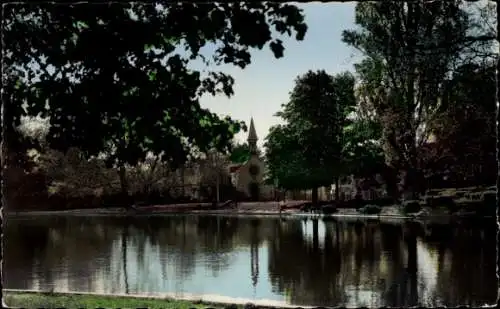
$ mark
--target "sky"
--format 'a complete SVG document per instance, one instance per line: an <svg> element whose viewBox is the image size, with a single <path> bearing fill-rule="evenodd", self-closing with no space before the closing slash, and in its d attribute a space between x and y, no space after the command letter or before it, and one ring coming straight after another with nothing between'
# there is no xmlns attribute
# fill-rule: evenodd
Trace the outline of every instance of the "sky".
<svg viewBox="0 0 500 309"><path fill-rule="evenodd" d="M284 39L284 57L276 59L270 49L265 47L261 50L255 49L252 53L252 62L243 70L236 66L228 65L217 67L217 69L229 74L235 79L234 94L230 99L222 95L216 96L204 96L201 100L201 105L220 115L228 115L235 119L244 121L249 125L250 117L254 117L254 123L259 140L258 145L262 148L266 136L271 126L283 122L273 115L281 109L281 104L286 103L297 76L305 73L309 70L324 70L331 74L339 73L346 70L353 71L353 64L359 61L359 53L341 41L342 30L354 28L354 9L357 2L335 3L323 3L315 2L296 4L300 8L304 9L305 19L308 29L303 41L296 41L294 37ZM247 133L242 132L235 137L240 142L246 141Z"/></svg>

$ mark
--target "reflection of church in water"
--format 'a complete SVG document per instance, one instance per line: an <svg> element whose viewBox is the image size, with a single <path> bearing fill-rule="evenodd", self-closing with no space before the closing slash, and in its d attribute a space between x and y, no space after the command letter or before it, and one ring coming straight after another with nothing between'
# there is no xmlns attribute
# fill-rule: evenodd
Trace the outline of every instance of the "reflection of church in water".
<svg viewBox="0 0 500 309"><path fill-rule="evenodd" d="M251 223L250 249L251 274L251 279L255 294L255 289L258 283L259 275L259 245L260 241L258 228L259 222L252 220Z"/></svg>

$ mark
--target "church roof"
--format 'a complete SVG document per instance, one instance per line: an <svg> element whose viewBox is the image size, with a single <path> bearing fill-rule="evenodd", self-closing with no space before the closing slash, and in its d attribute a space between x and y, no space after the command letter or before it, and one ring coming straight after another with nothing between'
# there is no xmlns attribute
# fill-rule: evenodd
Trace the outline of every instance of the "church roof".
<svg viewBox="0 0 500 309"><path fill-rule="evenodd" d="M253 119L253 116L250 121L249 133L248 136L247 140L250 141L254 141L258 140Z"/></svg>
<svg viewBox="0 0 500 309"><path fill-rule="evenodd" d="M229 165L229 173L234 173L238 171L246 162L238 164L233 164Z"/></svg>

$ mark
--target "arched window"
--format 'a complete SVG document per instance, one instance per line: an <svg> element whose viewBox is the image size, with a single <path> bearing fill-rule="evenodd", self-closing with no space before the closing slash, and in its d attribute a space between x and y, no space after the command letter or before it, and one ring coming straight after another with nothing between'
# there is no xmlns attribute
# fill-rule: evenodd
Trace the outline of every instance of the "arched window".
<svg viewBox="0 0 500 309"><path fill-rule="evenodd" d="M255 176L257 176L258 175L260 171L259 166L258 166L254 164L252 164L251 166L250 164L249 171L250 175Z"/></svg>

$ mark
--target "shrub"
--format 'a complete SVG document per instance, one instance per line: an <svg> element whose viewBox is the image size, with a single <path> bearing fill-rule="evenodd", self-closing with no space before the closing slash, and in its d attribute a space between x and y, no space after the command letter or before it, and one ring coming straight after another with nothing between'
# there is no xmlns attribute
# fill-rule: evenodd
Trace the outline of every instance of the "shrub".
<svg viewBox="0 0 500 309"><path fill-rule="evenodd" d="M456 197L459 198L465 197L468 193L468 191L460 190L461 191L456 191Z"/></svg>
<svg viewBox="0 0 500 309"><path fill-rule="evenodd" d="M409 201L404 201L402 207L403 213L409 214L410 213L415 213L419 212L422 208L419 201L415 200L407 200Z"/></svg>
<svg viewBox="0 0 500 309"><path fill-rule="evenodd" d="M496 203L496 198L497 192L492 190L488 191L486 191L482 193L481 199L486 203Z"/></svg>
<svg viewBox="0 0 500 309"><path fill-rule="evenodd" d="M359 199L354 199L348 200L343 203L342 208L348 208L353 209L351 208L359 209L365 206L366 205L366 201L362 199L358 198Z"/></svg>
<svg viewBox="0 0 500 309"><path fill-rule="evenodd" d="M453 198L449 196L427 196L425 199L426 203L428 206L433 208L440 207L445 207L449 209L454 207L455 205Z"/></svg>
<svg viewBox="0 0 500 309"><path fill-rule="evenodd" d="M456 196L457 189L453 188L446 188L448 189L443 189L437 192L437 196L444 197L452 197Z"/></svg>
<svg viewBox="0 0 500 309"><path fill-rule="evenodd" d="M312 207L312 203L308 202L306 203L305 203L300 207L300 211L305 212L311 211Z"/></svg>
<svg viewBox="0 0 500 309"><path fill-rule="evenodd" d="M337 212L337 208L335 206L331 205L325 205L327 206L323 206L322 209L323 214L332 214Z"/></svg>
<svg viewBox="0 0 500 309"><path fill-rule="evenodd" d="M382 208L376 205L367 205L357 210L359 211L359 212L363 214L378 214L381 212Z"/></svg>
<svg viewBox="0 0 500 309"><path fill-rule="evenodd" d="M473 192L468 194L465 196L469 199L474 200L481 200L483 196L483 193L481 192Z"/></svg>
<svg viewBox="0 0 500 309"><path fill-rule="evenodd" d="M483 202L481 201L468 199L466 198L462 198L455 201L457 208L462 209L466 211L477 211L481 209L483 205Z"/></svg>
<svg viewBox="0 0 500 309"><path fill-rule="evenodd" d="M394 199L389 197L381 197L383 198L379 198L371 200L370 199L370 203L371 205L382 206L389 206L394 204Z"/></svg>
<svg viewBox="0 0 500 309"><path fill-rule="evenodd" d="M496 195L497 195L496 191L485 191L482 196L482 198L484 206L484 215L489 215L494 216L496 215L497 207Z"/></svg>
<svg viewBox="0 0 500 309"><path fill-rule="evenodd" d="M429 189L431 190L427 190L427 196L435 196L439 194L442 190L438 189Z"/></svg>

